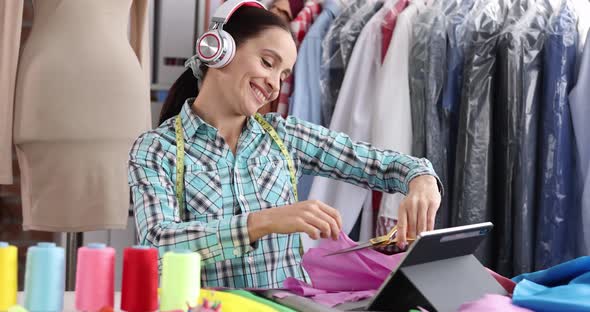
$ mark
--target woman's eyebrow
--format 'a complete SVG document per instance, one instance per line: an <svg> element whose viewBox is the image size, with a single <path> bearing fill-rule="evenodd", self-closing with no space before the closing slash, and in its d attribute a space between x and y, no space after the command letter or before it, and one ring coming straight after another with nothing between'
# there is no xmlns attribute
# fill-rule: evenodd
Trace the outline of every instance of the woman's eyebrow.
<svg viewBox="0 0 590 312"><path fill-rule="evenodd" d="M279 53L274 50L270 49L263 49L264 52L271 54L277 59L278 59L278 61L282 63L283 59L282 58L279 54Z"/></svg>
<svg viewBox="0 0 590 312"><path fill-rule="evenodd" d="M279 53L274 50L270 49L263 49L263 53L264 52L271 54L275 58L281 63L283 62L283 60ZM292 70L291 69L287 69L283 71L287 76L291 74L292 72Z"/></svg>

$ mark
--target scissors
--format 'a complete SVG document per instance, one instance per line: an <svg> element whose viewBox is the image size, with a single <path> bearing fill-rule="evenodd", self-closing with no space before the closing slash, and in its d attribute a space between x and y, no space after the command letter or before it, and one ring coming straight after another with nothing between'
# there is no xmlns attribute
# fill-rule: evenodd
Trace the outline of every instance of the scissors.
<svg viewBox="0 0 590 312"><path fill-rule="evenodd" d="M324 257L356 251L365 249L370 248L376 248L386 246L391 244L397 242L396 236L397 232L397 226L395 226L385 235L381 236L370 239L369 241L358 245L354 247L347 248L334 252L324 255ZM407 241L412 241L415 239L408 238Z"/></svg>

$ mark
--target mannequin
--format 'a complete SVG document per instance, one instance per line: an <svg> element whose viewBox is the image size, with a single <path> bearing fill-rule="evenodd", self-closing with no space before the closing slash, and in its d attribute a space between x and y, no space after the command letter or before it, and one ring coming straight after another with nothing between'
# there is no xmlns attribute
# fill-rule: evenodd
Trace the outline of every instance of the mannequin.
<svg viewBox="0 0 590 312"><path fill-rule="evenodd" d="M148 0L50 0L34 1L34 21L30 36L19 56L20 29L23 0L0 0L0 65L2 69L0 87L0 184L12 184L11 153L12 138L16 149L21 175L23 218L23 230L75 232L125 228L127 224L129 197L126 169L129 149L135 138L150 127Z"/></svg>

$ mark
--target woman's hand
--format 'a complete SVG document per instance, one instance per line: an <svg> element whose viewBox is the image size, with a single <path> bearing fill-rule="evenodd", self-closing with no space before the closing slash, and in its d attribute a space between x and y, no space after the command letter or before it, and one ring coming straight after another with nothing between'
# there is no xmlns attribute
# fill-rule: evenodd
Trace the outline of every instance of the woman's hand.
<svg viewBox="0 0 590 312"><path fill-rule="evenodd" d="M409 186L409 191L406 197L401 202L398 215L398 230L397 235L399 248L405 249L407 237L414 238L420 233L427 230L433 230L435 221L436 214L441 202L441 197L436 178L429 175L424 175L411 179Z"/></svg>
<svg viewBox="0 0 590 312"><path fill-rule="evenodd" d="M342 222L340 214L337 210L317 200L308 200L289 205L264 210L256 212L250 214L248 220L248 228L251 241L255 241L264 236L272 233L287 234L302 232L306 233L313 239L326 238L331 237L335 240L338 239L342 226Z"/></svg>

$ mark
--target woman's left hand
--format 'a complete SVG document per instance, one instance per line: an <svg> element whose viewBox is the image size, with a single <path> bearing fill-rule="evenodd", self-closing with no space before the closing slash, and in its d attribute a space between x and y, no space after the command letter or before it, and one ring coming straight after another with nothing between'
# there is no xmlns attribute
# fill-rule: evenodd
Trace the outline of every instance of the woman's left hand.
<svg viewBox="0 0 590 312"><path fill-rule="evenodd" d="M415 238L420 233L427 230L433 230L435 221L436 214L441 202L441 196L436 178L429 175L423 175L414 178L410 181L408 194L402 201L399 208L397 225L398 229L397 235L398 241L397 245L404 250L407 244L406 237Z"/></svg>

